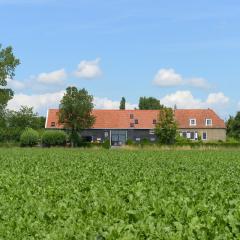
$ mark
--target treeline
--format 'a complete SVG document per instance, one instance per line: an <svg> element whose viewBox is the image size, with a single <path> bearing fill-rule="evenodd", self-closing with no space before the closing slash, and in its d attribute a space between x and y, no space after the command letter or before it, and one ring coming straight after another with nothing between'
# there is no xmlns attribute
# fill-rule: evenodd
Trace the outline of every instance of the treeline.
<svg viewBox="0 0 240 240"><path fill-rule="evenodd" d="M33 108L25 107L27 106L23 106L17 111L13 111L6 109L0 119L0 142L18 142L20 141L20 137L23 131L27 128L31 128L36 130L40 133L44 128L45 126L45 122L46 118L38 115L38 114L33 111Z"/></svg>

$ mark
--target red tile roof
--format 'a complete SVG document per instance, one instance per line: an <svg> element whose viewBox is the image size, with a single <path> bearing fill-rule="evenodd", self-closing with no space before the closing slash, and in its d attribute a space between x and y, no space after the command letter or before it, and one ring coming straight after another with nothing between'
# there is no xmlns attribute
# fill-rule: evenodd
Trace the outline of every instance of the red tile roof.
<svg viewBox="0 0 240 240"><path fill-rule="evenodd" d="M138 129L151 129L156 128L152 121L158 119L159 110L93 110L93 114L96 118L96 121L92 129L131 129L129 128ZM213 110L209 109L188 109L190 110L183 109L175 110L175 117L179 128L225 128L225 124L223 120L219 118ZM55 123L55 128L63 128L63 126L58 123L58 109L49 109L46 121L46 128L53 128L50 123ZM198 125L194 126L189 126L189 119L196 119ZM207 127L205 123L207 119L212 119L212 126ZM130 118L130 114L133 114L133 119ZM133 122L134 127L129 126ZM138 124L134 123L137 118Z"/></svg>

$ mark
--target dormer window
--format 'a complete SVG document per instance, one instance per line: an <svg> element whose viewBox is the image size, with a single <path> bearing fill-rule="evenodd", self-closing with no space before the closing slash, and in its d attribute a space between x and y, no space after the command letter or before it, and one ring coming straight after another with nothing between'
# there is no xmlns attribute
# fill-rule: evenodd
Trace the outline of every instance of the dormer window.
<svg viewBox="0 0 240 240"><path fill-rule="evenodd" d="M130 128L133 128L134 127L134 123L130 123Z"/></svg>
<svg viewBox="0 0 240 240"><path fill-rule="evenodd" d="M206 126L212 126L212 119L206 119Z"/></svg>
<svg viewBox="0 0 240 240"><path fill-rule="evenodd" d="M156 119L153 119L153 124L156 124L157 123Z"/></svg>
<svg viewBox="0 0 240 240"><path fill-rule="evenodd" d="M138 124L138 119L135 119L135 124Z"/></svg>
<svg viewBox="0 0 240 240"><path fill-rule="evenodd" d="M56 126L55 122L51 122L51 127L55 127Z"/></svg>
<svg viewBox="0 0 240 240"><path fill-rule="evenodd" d="M189 121L189 125L192 126L196 126L197 124L197 123L196 119L190 119Z"/></svg>
<svg viewBox="0 0 240 240"><path fill-rule="evenodd" d="M130 119L133 119L134 117L134 115L132 114L130 114Z"/></svg>

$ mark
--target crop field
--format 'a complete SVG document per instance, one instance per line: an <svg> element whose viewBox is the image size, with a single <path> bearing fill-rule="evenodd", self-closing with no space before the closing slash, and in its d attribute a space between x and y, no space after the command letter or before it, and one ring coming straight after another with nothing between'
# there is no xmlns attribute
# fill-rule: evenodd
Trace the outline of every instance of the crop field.
<svg viewBox="0 0 240 240"><path fill-rule="evenodd" d="M107 239L207 239L240 239L240 151L223 150L219 151L204 151L194 150L188 151L178 150L174 151L126 150L111 150L47 149L6 149L0 148L0 239L49 239L53 240L72 239L94 239L98 240Z"/></svg>

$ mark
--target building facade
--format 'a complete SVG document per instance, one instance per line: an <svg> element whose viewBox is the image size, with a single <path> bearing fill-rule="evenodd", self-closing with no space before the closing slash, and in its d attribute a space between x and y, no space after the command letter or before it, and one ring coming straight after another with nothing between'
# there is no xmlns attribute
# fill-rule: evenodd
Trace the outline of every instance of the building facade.
<svg viewBox="0 0 240 240"><path fill-rule="evenodd" d="M93 114L96 118L95 123L91 129L86 129L81 132L81 136L89 141L93 141L102 142L106 140L110 140L111 145L123 145L129 139L136 142L146 139L152 142L158 141L154 131L154 130L158 120L159 110L93 110ZM174 111L174 114L178 127L179 134L184 137L194 141L200 138L204 141L226 141L226 129L224 121L211 109L179 109ZM63 129L62 125L58 123L58 109L49 109L47 115L45 128L50 129Z"/></svg>

